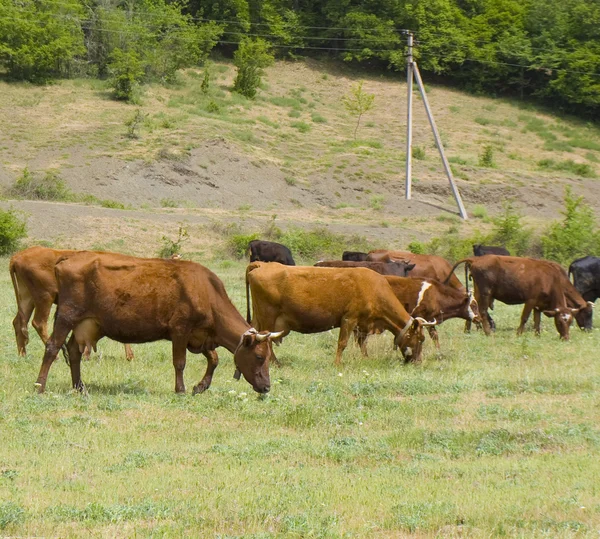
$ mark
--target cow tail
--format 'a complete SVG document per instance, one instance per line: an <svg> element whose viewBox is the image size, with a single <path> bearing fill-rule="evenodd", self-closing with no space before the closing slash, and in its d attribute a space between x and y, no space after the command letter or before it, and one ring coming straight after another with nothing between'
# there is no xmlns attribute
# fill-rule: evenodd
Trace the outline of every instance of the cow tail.
<svg viewBox="0 0 600 539"><path fill-rule="evenodd" d="M468 291L468 284L467 271L470 266L472 262L472 258L466 258L460 260L454 265L449 273L448 277L443 281L443 284L448 285L449 281L451 278L454 272L458 266L464 263L465 265L465 274L467 293Z"/></svg>
<svg viewBox="0 0 600 539"><path fill-rule="evenodd" d="M17 303L18 309L20 309L20 305L21 301L19 288L16 272L15 265L13 260L10 261L9 269Z"/></svg>
<svg viewBox="0 0 600 539"><path fill-rule="evenodd" d="M573 272L572 269L572 264L571 264L568 269L568 276L569 280L574 283L574 279L571 281L571 277Z"/></svg>
<svg viewBox="0 0 600 539"><path fill-rule="evenodd" d="M251 264L247 267L246 274L246 299L247 313L246 320L248 324L251 324L251 320L250 299L249 274L252 269L254 269Z"/></svg>

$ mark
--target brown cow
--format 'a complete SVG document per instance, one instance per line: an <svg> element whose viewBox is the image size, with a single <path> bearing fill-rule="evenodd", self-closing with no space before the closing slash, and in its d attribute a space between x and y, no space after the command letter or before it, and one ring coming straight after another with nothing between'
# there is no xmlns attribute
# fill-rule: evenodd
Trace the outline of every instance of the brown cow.
<svg viewBox="0 0 600 539"><path fill-rule="evenodd" d="M465 264L465 272L470 271L474 284L475 299L477 300L485 333L489 335L491 331L487 310L494 299L510 305L525 304L517 334L522 334L532 310L534 310L534 326L536 334L540 333L541 312L555 320L555 326L562 339L569 340L569 329L573 319L573 314L579 312L579 308L575 309L568 307L564 289L563 270L557 264L543 260L495 255L487 255L480 257L466 258L456 263L453 270L460 264Z"/></svg>
<svg viewBox="0 0 600 539"><path fill-rule="evenodd" d="M415 264L415 268L411 270L410 277L433 279L440 282L444 282L450 277L448 284L457 290L464 291L465 288L458 278L452 272L452 267L450 263L440 256L432 255L415 254L408 251L375 250L368 253L368 260L373 261L381 261L386 262L390 261L403 260Z"/></svg>
<svg viewBox="0 0 600 539"><path fill-rule="evenodd" d="M110 253L79 252L59 259L55 267L58 286L58 304L53 333L48 341L36 385L40 393L44 391L49 370L69 332L73 332L68 344L73 388L84 390L80 375L81 354L85 348L94 349L98 340L105 336L121 342L142 343L166 339L172 341L173 361L175 372L175 392L185 392L183 373L186 363L186 351L204 354L208 362L205 376L194 388L194 395L209 388L218 360L215 348L223 346L233 353L237 379L242 374L258 393L267 393L270 387L269 362L272 352L271 339L280 336L266 332L259 333L248 325L232 303L220 279L208 269L196 263L181 260L143 259Z"/></svg>
<svg viewBox="0 0 600 539"><path fill-rule="evenodd" d="M29 341L29 335L27 327L31 316L35 312L32 323L44 344L48 341L48 320L52 306L57 302L58 288L54 269L57 261L60 257L71 255L77 252L73 250L59 250L38 246L34 246L21 251L12 256L9 267L16 298L18 310L13 322L19 356L26 356L26 347ZM131 360L135 357L129 344L125 344L126 359ZM89 356L89 349L85 354Z"/></svg>
<svg viewBox="0 0 600 539"><path fill-rule="evenodd" d="M411 271L416 265L404 261L384 262L349 261L331 260L333 261L322 261L318 262L313 266L318 267L340 267L345 268L364 267L372 270L382 275L392 275L400 277L406 277L407 273Z"/></svg>
<svg viewBox="0 0 600 539"><path fill-rule="evenodd" d="M390 276L385 276L396 296L411 316L424 318L428 320L435 319L439 324L448 319L455 318L461 318L480 326L481 321L477 302L471 293L462 292L454 288L434 280L413 278L405 278ZM439 340L436 329L434 326L428 328L429 333L439 349Z"/></svg>
<svg viewBox="0 0 600 539"><path fill-rule="evenodd" d="M287 335L291 330L303 333L316 333L326 331L336 327L340 328L335 364L340 364L342 354L355 328L362 334L390 330L394 335L396 344L400 349L406 361L419 361L424 340L423 327L433 325L422 319L410 316L394 295L385 277L365 268L339 268L291 267L273 263L251 263L246 270L247 319L250 320L250 289L252 293L253 321L257 328L271 327Z"/></svg>

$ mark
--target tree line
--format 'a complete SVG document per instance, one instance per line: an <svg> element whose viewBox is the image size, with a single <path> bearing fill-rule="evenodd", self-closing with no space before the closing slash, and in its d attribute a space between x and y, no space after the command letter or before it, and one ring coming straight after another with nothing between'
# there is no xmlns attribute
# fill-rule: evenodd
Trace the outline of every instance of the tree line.
<svg viewBox="0 0 600 539"><path fill-rule="evenodd" d="M41 82L49 78L86 75L105 77L118 71L130 80L153 79L169 81L180 68L199 64L215 46L231 54L242 39L264 39L278 57L327 55L374 69L404 70L406 38L401 29L414 30L416 43L415 56L422 70L441 76L472 91L537 98L569 111L596 118L600 115L600 3L583 0L194 0L180 2L165 0L0 0L0 64L10 77Z"/></svg>

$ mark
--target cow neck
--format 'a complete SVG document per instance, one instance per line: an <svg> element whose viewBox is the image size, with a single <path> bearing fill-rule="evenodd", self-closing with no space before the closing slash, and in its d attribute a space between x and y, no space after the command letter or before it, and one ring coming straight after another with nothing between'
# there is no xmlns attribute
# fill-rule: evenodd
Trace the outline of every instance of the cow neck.
<svg viewBox="0 0 600 539"><path fill-rule="evenodd" d="M224 313L220 312L216 314L219 344L227 349L233 354L234 354L238 347L242 335L251 327L244 319L234 307L234 312L232 312L230 316L225 316Z"/></svg>

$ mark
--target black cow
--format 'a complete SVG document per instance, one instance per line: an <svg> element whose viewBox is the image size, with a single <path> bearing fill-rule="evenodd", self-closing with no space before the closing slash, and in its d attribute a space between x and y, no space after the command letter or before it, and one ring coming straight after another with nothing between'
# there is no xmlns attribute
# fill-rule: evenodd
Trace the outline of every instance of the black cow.
<svg viewBox="0 0 600 539"><path fill-rule="evenodd" d="M357 262L353 261L343 261L336 260L332 261L322 261L318 262L313 266L318 267L356 268L361 267L365 267L374 271L382 275L389 275L401 277L406 277L407 275L415 266L407 261L381 262L377 262L361 261Z"/></svg>
<svg viewBox="0 0 600 539"><path fill-rule="evenodd" d="M342 261L348 261L359 262L366 261L367 259L368 254L367 253L351 251L344 251L342 255Z"/></svg>
<svg viewBox="0 0 600 539"><path fill-rule="evenodd" d="M253 240L249 242L248 248L250 251L250 262L262 261L263 262L277 262L286 265L295 266L295 263L289 248L284 245L274 242L259 240Z"/></svg>
<svg viewBox="0 0 600 539"><path fill-rule="evenodd" d="M600 258L591 256L587 256L579 259L572 262L568 269L569 277L573 276L573 284L585 301L595 302L600 296Z"/></svg>
<svg viewBox="0 0 600 539"><path fill-rule="evenodd" d="M510 252L506 248L499 246L486 246L479 244L473 244L473 250L474 256L484 256L489 254L505 256L510 256Z"/></svg>

